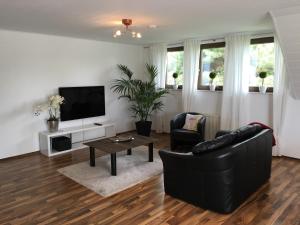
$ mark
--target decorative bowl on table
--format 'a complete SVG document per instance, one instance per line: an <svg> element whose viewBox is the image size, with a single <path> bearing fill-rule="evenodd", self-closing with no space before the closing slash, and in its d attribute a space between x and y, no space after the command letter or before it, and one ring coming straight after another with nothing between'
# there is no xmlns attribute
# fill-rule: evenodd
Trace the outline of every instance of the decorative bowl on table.
<svg viewBox="0 0 300 225"><path fill-rule="evenodd" d="M111 141L115 143L124 142L129 142L135 139L133 138L135 137L129 136L118 136L110 138Z"/></svg>

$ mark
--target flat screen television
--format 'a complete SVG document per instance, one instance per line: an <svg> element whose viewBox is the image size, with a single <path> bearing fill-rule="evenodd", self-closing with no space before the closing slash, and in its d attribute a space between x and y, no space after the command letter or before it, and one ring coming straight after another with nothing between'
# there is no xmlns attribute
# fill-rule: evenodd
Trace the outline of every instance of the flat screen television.
<svg viewBox="0 0 300 225"><path fill-rule="evenodd" d="M105 91L104 86L88 86L84 87L59 87L59 94L66 99L60 108L60 115L61 121L65 121L93 117L101 116L105 115Z"/></svg>

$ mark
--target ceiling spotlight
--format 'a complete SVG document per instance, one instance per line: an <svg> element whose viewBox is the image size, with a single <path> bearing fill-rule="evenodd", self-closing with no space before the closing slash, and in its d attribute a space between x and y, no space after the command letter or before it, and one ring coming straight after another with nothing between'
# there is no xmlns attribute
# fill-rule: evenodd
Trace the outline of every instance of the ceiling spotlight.
<svg viewBox="0 0 300 225"><path fill-rule="evenodd" d="M118 36L121 36L122 32L119 30L117 30L115 34Z"/></svg>
<svg viewBox="0 0 300 225"><path fill-rule="evenodd" d="M142 38L142 37L141 33L137 33L136 36L138 38Z"/></svg>
<svg viewBox="0 0 300 225"><path fill-rule="evenodd" d="M142 37L141 33L133 31L128 27L133 24L131 19L122 19L122 23L125 27L123 31L119 30L116 31L113 35L114 38L128 34L131 34L131 37L134 38L142 38Z"/></svg>

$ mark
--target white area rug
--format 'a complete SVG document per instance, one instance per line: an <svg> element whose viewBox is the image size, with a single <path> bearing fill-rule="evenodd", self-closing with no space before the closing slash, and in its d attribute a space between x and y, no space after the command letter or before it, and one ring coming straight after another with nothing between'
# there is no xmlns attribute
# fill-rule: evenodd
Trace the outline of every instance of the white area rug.
<svg viewBox="0 0 300 225"><path fill-rule="evenodd" d="M89 161L84 162L65 167L58 170L59 172L80 184L92 190L101 195L106 197L126 189L150 178L154 176L162 173L163 169L162 163L157 150L154 148L154 157L153 155L154 162L148 162L148 147L141 146L136 148L132 149L132 155L127 155L125 151L117 153L117 176L111 176L110 171L110 154L97 158L96 159L96 167L90 167Z"/></svg>

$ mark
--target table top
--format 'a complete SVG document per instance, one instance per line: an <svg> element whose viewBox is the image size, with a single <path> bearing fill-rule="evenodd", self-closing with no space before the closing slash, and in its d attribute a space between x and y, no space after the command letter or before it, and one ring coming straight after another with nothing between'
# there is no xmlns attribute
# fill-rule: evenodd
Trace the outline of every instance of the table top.
<svg viewBox="0 0 300 225"><path fill-rule="evenodd" d="M155 140L154 138L134 134L132 135L128 135L126 136L131 136L135 139L134 140L126 142L114 142L109 138L105 138L105 139L88 142L84 143L84 145L98 149L107 153L113 153L126 150L129 149L143 145L149 144L154 142ZM125 135L120 135L123 136Z"/></svg>

